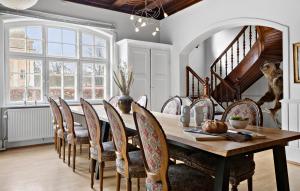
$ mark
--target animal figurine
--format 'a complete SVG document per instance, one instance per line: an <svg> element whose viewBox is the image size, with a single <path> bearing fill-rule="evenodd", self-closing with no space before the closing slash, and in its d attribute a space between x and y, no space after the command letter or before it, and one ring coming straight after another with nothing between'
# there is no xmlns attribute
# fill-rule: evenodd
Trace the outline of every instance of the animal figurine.
<svg viewBox="0 0 300 191"><path fill-rule="evenodd" d="M268 90L263 97L261 97L259 101L256 103L260 106L262 105L266 102L270 102L275 101L275 105L274 108L270 109L271 114L274 119L276 114L281 108L281 104L280 101L283 97L283 72L281 68L280 67L281 62L274 62L266 61L265 63L261 65L260 69L268 81Z"/></svg>

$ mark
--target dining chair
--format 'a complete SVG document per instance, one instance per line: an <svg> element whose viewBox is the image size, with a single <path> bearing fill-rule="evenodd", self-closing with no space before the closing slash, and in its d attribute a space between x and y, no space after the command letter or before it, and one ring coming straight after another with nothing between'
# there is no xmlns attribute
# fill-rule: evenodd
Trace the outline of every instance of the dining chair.
<svg viewBox="0 0 300 191"><path fill-rule="evenodd" d="M56 151L58 152L58 143L57 139L58 141L57 133L58 129L58 125L55 114L55 110L53 104L51 103L52 97L51 99L49 96L48 101L50 107L52 118L52 122L54 134L54 146Z"/></svg>
<svg viewBox="0 0 300 191"><path fill-rule="evenodd" d="M145 95L143 96L142 96L137 99L137 103L140 103L138 104L144 107L147 108L148 99L146 95Z"/></svg>
<svg viewBox="0 0 300 191"><path fill-rule="evenodd" d="M190 106L191 108L191 117L194 117L194 107L199 106L208 108L207 109L207 119L212 120L214 119L215 110L214 103L212 100L213 99L207 98L202 98L198 99L194 101L193 102Z"/></svg>
<svg viewBox="0 0 300 191"><path fill-rule="evenodd" d="M182 100L181 99L179 96L175 96L171 98L166 101L162 107L161 112L161 113L177 115L180 115L181 111Z"/></svg>
<svg viewBox="0 0 300 191"><path fill-rule="evenodd" d="M114 96L109 99L109 103L115 107L118 107L118 104L119 96Z"/></svg>
<svg viewBox="0 0 300 191"><path fill-rule="evenodd" d="M73 161L73 170L75 173L76 154L76 147L77 143L79 143L81 148L82 143L83 144L89 144L89 138L88 131L89 130L80 128L78 129L74 127L74 120L72 112L69 106L66 102L66 101L61 98L59 98L62 109L66 122L66 127L65 131L67 132L67 140L66 138L68 145L68 166L70 166L70 159L71 151L71 147L73 147L73 157L72 155Z"/></svg>
<svg viewBox="0 0 300 191"><path fill-rule="evenodd" d="M62 153L61 147L63 147L63 160L65 163L65 142L66 134L65 129L63 124L63 120L62 113L59 106L55 100L50 97L49 96L48 100L50 104L52 111L53 111L56 123L57 139L57 149L59 154L59 158L61 158L61 151Z"/></svg>
<svg viewBox="0 0 300 191"><path fill-rule="evenodd" d="M137 128L141 144L141 148L143 156L143 160L145 165L147 175L146 182L146 187L147 191L194 191L198 190L205 191L209 191L213 190L214 181L212 177L206 176L198 170L192 168L184 164L176 164L170 165L169 160L169 151L165 135L163 130L160 124L152 114L148 110L141 106L136 103L132 103L133 111L133 115L136 127Z"/></svg>
<svg viewBox="0 0 300 191"><path fill-rule="evenodd" d="M182 101L182 105L186 106L190 106L192 104L192 100L188 97L180 97Z"/></svg>
<svg viewBox="0 0 300 191"><path fill-rule="evenodd" d="M100 163L99 164L100 180L100 191L103 191L103 182L105 162L111 161L115 161L116 159L115 150L113 141L105 142L102 141L102 125L97 114L97 113L91 104L85 100L81 98L80 100L83 110L87 125L89 133L90 147L90 156L91 160L90 164L91 180L91 188L93 188L94 182L94 173L96 162Z"/></svg>
<svg viewBox="0 0 300 191"><path fill-rule="evenodd" d="M252 177L255 171L255 165L253 153L252 155L248 155L236 157L232 160L230 170L230 182L232 186L232 191L238 191L238 186L242 181L247 180L248 186L248 191L253 191L253 184ZM227 122L229 118L233 115L238 115L245 118L249 118L249 125L255 125L262 126L263 122L263 118L261 108L253 101L249 99L239 101L235 102L228 107L225 111L222 117L222 121ZM216 160L212 157L203 152L196 152L198 153L191 154L186 162L191 166L200 170L206 173L206 174L214 176L216 172Z"/></svg>
<svg viewBox="0 0 300 191"><path fill-rule="evenodd" d="M109 103L103 100L105 110L111 127L113 138L114 143L116 151L116 167L117 174L116 172L117 182L117 191L121 190L120 189L120 183L121 175L126 178L126 190L131 191L132 186L131 179L133 178L137 178L137 185L138 191L140 188L140 178L145 178L146 176L145 170L142 157L142 154L140 150L130 151L128 140L127 132L125 128L125 125L120 115L114 107Z"/></svg>

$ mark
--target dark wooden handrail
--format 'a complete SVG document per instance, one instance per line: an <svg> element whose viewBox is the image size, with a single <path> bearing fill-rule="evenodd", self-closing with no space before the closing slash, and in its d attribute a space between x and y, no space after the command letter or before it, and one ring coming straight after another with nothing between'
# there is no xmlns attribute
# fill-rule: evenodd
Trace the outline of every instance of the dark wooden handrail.
<svg viewBox="0 0 300 191"><path fill-rule="evenodd" d="M225 80L215 72L212 70L211 71L211 72L214 76L215 77L221 82L219 83L223 83L232 93L236 94L237 92L238 91L231 86L231 85L226 82L226 80Z"/></svg>
<svg viewBox="0 0 300 191"><path fill-rule="evenodd" d="M201 78L191 67L187 66L186 67L186 96L194 98L196 96L196 97L200 97L200 84L204 87L203 90L203 97L210 97L210 91L209 78L207 77L204 79ZM192 77L192 95L190 95L190 73ZM196 79L197 83L196 82L197 88L197 94L199 95L194 95L195 86L195 82L194 79Z"/></svg>

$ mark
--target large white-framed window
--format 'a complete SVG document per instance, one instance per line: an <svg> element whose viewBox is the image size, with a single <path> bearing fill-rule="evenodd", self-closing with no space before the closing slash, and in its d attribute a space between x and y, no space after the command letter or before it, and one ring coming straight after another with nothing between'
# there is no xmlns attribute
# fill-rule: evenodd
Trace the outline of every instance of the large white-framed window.
<svg viewBox="0 0 300 191"><path fill-rule="evenodd" d="M37 103L45 103L48 97L61 97L70 102L78 102L80 97L82 97L91 101L104 99L107 96L110 86L108 81L110 72L111 55L110 54L112 44L111 37L98 29L94 30L90 27L89 28L70 24L63 24L55 22L41 21L19 21L13 22L5 23L5 50L6 86L7 92L5 101L7 105Z"/></svg>

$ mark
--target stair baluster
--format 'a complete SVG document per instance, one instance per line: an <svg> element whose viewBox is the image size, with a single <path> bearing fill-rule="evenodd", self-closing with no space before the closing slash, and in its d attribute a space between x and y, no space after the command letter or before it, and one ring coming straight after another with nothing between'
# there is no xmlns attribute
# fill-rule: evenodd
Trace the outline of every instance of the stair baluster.
<svg viewBox="0 0 300 191"><path fill-rule="evenodd" d="M250 25L249 30L249 49L251 49L252 45L252 28Z"/></svg>
<svg viewBox="0 0 300 191"><path fill-rule="evenodd" d="M233 51L233 47L231 47L231 72L233 69L233 64L234 60Z"/></svg>
<svg viewBox="0 0 300 191"><path fill-rule="evenodd" d="M245 58L246 52L246 33L244 33L243 36L243 55Z"/></svg>
<svg viewBox="0 0 300 191"><path fill-rule="evenodd" d="M225 58L225 76L229 75L228 74L228 62L227 57L227 53L226 51Z"/></svg>
<svg viewBox="0 0 300 191"><path fill-rule="evenodd" d="M195 87L194 80L194 76L192 76L192 97L195 97L194 93Z"/></svg>
<svg viewBox="0 0 300 191"><path fill-rule="evenodd" d="M237 65L238 65L240 61L239 58L240 51L239 50L239 38L237 41Z"/></svg>

